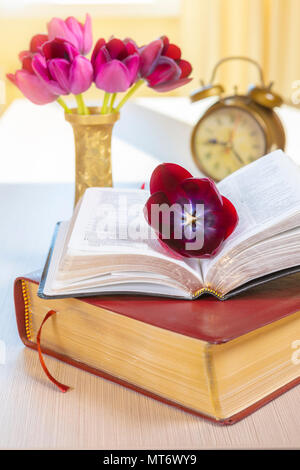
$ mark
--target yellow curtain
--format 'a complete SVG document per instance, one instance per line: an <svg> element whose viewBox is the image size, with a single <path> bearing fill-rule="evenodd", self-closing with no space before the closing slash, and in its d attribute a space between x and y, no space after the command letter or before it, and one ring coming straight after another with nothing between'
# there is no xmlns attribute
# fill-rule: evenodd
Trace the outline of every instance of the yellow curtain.
<svg viewBox="0 0 300 470"><path fill-rule="evenodd" d="M184 55L189 58L194 67L194 77L203 79L207 82L210 77L214 64L222 57L234 55L245 55L258 61L262 67L266 82L274 81L274 90L282 94L286 100L290 101L293 91L292 86L295 81L300 79L300 56L298 49L300 42L300 0L182 0L181 35ZM250 83L259 83L259 78L254 66L233 61L220 67L216 81L226 84L226 92L232 92L234 85L238 86L239 91L244 92ZM189 89L194 89L198 85L194 80Z"/></svg>

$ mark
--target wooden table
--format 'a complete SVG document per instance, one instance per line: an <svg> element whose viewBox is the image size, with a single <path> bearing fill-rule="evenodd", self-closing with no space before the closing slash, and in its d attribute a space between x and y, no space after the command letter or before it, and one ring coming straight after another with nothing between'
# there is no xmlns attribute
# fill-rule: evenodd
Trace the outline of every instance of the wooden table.
<svg viewBox="0 0 300 470"><path fill-rule="evenodd" d="M0 364L0 448L8 449L51 448L145 449L262 448L300 448L300 386L288 392L244 420L230 427L222 427L185 413L62 363L52 358L47 358L47 364L56 377L74 388L68 394L62 394L48 382L40 366L36 352L26 349L19 339L15 322L12 289L14 277L39 268L43 265L55 222L69 217L72 211L73 199L72 175L67 182L55 182L55 169L47 159L44 164L48 169L48 175L43 171L43 155L50 151L41 148L41 162L36 156L39 146L34 151L26 146L22 155L15 155L10 146L3 147L1 128L7 133L11 125L4 120L4 126L0 128L1 163L2 167L0 191L0 339L6 345L6 359L4 364ZM133 162L126 175L122 169L119 173L117 184L127 184L127 180L136 170L134 186L142 179L144 168L148 171L158 162L145 154L145 167ZM118 158L139 159L140 153L134 149L126 155L129 147L121 142L117 143L126 153ZM15 183L11 182L13 158L20 161L20 168L15 166ZM50 128L38 137L41 146ZM72 174L70 168L64 161L66 175ZM5 158L11 161L5 171ZM62 177L57 166L57 180ZM28 138L33 140L35 129ZM55 162L59 161L59 155L54 155ZM71 156L64 156L67 160L71 163ZM4 175L10 183L5 183ZM15 116L10 117L15 123ZM20 144L13 142L13 147Z"/></svg>

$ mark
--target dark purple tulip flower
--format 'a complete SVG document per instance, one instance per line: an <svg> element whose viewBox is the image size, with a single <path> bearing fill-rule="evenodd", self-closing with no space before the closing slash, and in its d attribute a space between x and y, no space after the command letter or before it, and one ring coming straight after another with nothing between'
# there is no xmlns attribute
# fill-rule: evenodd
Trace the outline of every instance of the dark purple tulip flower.
<svg viewBox="0 0 300 470"><path fill-rule="evenodd" d="M209 258L215 256L225 239L227 239L237 226L238 216L234 206L228 199L220 194L214 182L207 178L194 178L189 172L179 165L170 163L165 163L158 166L152 174L150 182L150 190L151 194L145 206L144 211L146 219L157 235L160 241L175 253L185 257Z"/></svg>

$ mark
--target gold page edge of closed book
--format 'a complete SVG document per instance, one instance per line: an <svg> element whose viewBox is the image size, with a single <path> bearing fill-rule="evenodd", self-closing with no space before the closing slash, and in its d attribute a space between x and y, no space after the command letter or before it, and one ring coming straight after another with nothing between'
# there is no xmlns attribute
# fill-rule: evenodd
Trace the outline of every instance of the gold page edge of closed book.
<svg viewBox="0 0 300 470"><path fill-rule="evenodd" d="M214 412L214 417L218 420L224 419L222 416L221 406L220 404L216 374L213 358L213 351L216 345L207 343L204 351L206 364L207 374L207 378L209 386L211 400Z"/></svg>
<svg viewBox="0 0 300 470"><path fill-rule="evenodd" d="M292 356L293 350L291 346L293 339L300 338L300 310L289 315L227 342L212 345L212 370L215 377L215 381L219 406L219 412L222 419L230 417L252 406L300 377L300 367L292 363ZM234 370L233 363L240 363L236 370L241 370L240 374L229 375ZM230 379L236 382L234 387L230 381L230 388L224 388L224 383ZM248 363L241 369L241 363L248 356ZM236 404L229 400L231 395L238 399ZM242 377L248 369L247 380L242 381ZM270 357L270 352L273 357L271 362L266 361L266 357ZM256 375L255 379L251 378L251 369ZM258 354L262 347L265 356ZM275 349L276 339L279 346ZM263 367L264 360L268 364ZM241 397L245 398L238 404ZM251 359L256 366L252 366ZM253 340L255 344L250 347ZM250 399L252 393L254 398ZM273 380L276 375L276 382ZM230 368L227 367L230 362Z"/></svg>

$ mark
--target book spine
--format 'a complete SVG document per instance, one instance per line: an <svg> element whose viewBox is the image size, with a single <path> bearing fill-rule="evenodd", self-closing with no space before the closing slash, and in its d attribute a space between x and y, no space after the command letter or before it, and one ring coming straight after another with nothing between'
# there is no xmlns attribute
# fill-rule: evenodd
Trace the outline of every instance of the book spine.
<svg viewBox="0 0 300 470"><path fill-rule="evenodd" d="M27 284L23 278L21 281L23 299L24 303L24 316L25 328L26 338L30 341L32 341L33 334L32 333L32 322L31 305L30 296L29 296Z"/></svg>
<svg viewBox="0 0 300 470"><path fill-rule="evenodd" d="M39 283L33 279L29 279L25 277L19 277L15 279L14 286L14 298L16 318L19 336L24 344L29 347L34 348L34 342L31 325L31 304L28 292L27 283L30 282Z"/></svg>
<svg viewBox="0 0 300 470"><path fill-rule="evenodd" d="M202 295L203 294L208 293L213 295L219 299L222 300L225 298L225 295L222 294L213 289L204 287L200 289L193 294L193 298L196 298Z"/></svg>

